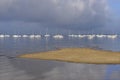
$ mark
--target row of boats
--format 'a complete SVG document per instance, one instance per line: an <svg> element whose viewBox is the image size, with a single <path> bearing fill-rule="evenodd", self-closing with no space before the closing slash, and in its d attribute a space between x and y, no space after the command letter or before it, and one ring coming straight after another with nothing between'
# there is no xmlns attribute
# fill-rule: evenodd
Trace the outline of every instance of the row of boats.
<svg viewBox="0 0 120 80"><path fill-rule="evenodd" d="M0 38L5 38L9 37L18 38L22 38L20 37L25 38L39 38L46 37L44 38L52 37L56 39L62 39L66 36L60 34L54 35L47 34L43 35L6 35L0 34ZM88 39L92 39L96 37L99 38L109 38L114 39L118 37L118 35L94 35L96 34L88 35L82 35L78 34L80 35L70 34L72 35L68 35L68 37L73 38L86 38L87 36Z"/></svg>
<svg viewBox="0 0 120 80"><path fill-rule="evenodd" d="M69 37L76 38L83 38L87 37L88 39L92 39L96 37L99 38L109 38L114 39L118 37L118 35L94 35L96 34L90 35L75 35L71 34L73 35L68 35Z"/></svg>

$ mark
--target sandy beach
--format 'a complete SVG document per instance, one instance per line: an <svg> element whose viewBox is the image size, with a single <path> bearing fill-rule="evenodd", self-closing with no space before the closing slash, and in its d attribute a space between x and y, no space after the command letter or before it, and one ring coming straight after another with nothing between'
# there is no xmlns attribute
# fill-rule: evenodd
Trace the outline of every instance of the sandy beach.
<svg viewBox="0 0 120 80"><path fill-rule="evenodd" d="M64 48L62 49L51 51L36 53L28 54L24 54L17 57L22 58L34 59L47 60L53 60L60 61L71 62L80 63L95 64L120 64L120 52L116 52L101 50L92 49L88 48Z"/></svg>

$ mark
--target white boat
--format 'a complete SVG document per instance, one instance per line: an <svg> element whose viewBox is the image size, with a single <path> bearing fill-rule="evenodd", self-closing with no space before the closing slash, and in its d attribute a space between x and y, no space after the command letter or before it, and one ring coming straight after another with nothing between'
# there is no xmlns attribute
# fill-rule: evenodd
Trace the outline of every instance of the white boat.
<svg viewBox="0 0 120 80"><path fill-rule="evenodd" d="M35 38L41 38L41 35L34 35Z"/></svg>
<svg viewBox="0 0 120 80"><path fill-rule="evenodd" d="M30 35L29 38L41 38L41 35Z"/></svg>
<svg viewBox="0 0 120 80"><path fill-rule="evenodd" d="M54 35L53 38L56 39L63 39L64 37L65 36L61 35L57 34L59 35Z"/></svg>
<svg viewBox="0 0 120 80"><path fill-rule="evenodd" d="M51 36L49 34L45 34L44 37L47 38Z"/></svg>
<svg viewBox="0 0 120 80"><path fill-rule="evenodd" d="M29 35L29 38L35 38L35 35Z"/></svg>
<svg viewBox="0 0 120 80"><path fill-rule="evenodd" d="M96 35L97 38L103 38L107 37L107 35Z"/></svg>
<svg viewBox="0 0 120 80"><path fill-rule="evenodd" d="M30 37L27 35L22 35L23 39L24 38Z"/></svg>
<svg viewBox="0 0 120 80"><path fill-rule="evenodd" d="M79 38L85 38L87 36L85 35L78 35Z"/></svg>
<svg viewBox="0 0 120 80"><path fill-rule="evenodd" d="M15 38L19 38L23 36L19 35L14 35L11 37Z"/></svg>
<svg viewBox="0 0 120 80"><path fill-rule="evenodd" d="M87 35L88 39L90 39L90 40L94 38L96 36L94 35Z"/></svg>
<svg viewBox="0 0 120 80"><path fill-rule="evenodd" d="M6 37L2 34L0 36L2 38Z"/></svg>
<svg viewBox="0 0 120 80"><path fill-rule="evenodd" d="M118 36L119 35L107 35L107 38L116 39Z"/></svg>
<svg viewBox="0 0 120 80"><path fill-rule="evenodd" d="M48 34L48 27L46 30L46 34L43 36L46 38L50 37L50 34Z"/></svg>

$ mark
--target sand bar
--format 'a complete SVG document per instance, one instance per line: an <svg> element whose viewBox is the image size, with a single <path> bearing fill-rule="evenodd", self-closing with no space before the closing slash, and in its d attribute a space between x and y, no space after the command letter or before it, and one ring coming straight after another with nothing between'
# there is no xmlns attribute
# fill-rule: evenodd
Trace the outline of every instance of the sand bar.
<svg viewBox="0 0 120 80"><path fill-rule="evenodd" d="M83 63L92 64L120 64L120 52L116 52L101 50L92 49L88 48L66 48L62 49L51 51L36 53L28 54L20 55L19 58L24 58L33 59L48 60L64 61L67 62Z"/></svg>

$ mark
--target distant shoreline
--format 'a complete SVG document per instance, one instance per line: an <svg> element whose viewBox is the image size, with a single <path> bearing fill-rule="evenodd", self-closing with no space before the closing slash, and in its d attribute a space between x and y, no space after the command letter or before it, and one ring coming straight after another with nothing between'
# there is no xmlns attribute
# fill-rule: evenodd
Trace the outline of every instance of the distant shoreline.
<svg viewBox="0 0 120 80"><path fill-rule="evenodd" d="M61 49L58 49L51 51L42 52L29 54L24 54L17 57L21 58L32 59L45 60L60 61L69 62L78 63L93 64L120 64L120 52L115 52L111 51L103 50L100 49L100 50L92 48L65 48Z"/></svg>

